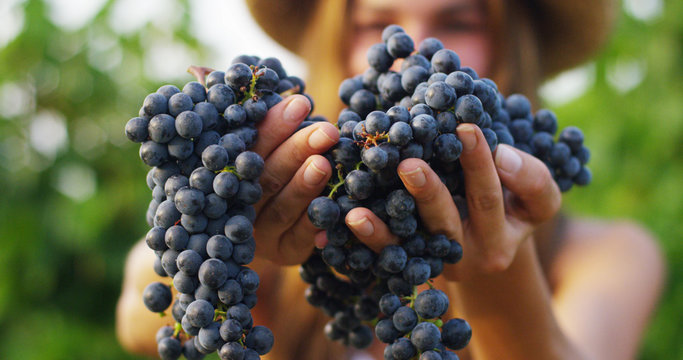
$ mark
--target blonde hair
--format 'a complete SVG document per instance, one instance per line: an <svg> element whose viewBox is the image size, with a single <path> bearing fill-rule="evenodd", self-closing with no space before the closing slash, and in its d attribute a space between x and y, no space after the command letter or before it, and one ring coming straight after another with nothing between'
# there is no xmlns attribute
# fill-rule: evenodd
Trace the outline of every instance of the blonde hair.
<svg viewBox="0 0 683 360"><path fill-rule="evenodd" d="M304 32L307 36L302 42L297 52L306 62L308 66L307 92L315 98L317 112L327 117L329 121L336 122L337 113L341 108L341 102L336 96L339 84L349 75L345 60L348 56L350 40L348 36L350 25L350 8L348 0L334 0L330 1L318 1L311 20Z"/></svg>

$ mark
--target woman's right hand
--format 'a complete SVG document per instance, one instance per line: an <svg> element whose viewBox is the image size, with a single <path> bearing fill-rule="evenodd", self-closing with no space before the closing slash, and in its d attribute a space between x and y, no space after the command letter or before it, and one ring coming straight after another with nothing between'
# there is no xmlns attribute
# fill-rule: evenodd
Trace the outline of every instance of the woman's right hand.
<svg viewBox="0 0 683 360"><path fill-rule="evenodd" d="M447 280L463 280L482 275L486 276L505 271L510 267L516 255L538 226L554 217L561 206L561 193L546 166L537 158L507 145L499 145L493 154L480 128L472 124L460 124L457 129L458 138L462 141L464 149L459 161L463 170L468 212L468 217L462 221L450 193L438 175L422 159L405 159L399 164L397 171L407 191L414 197L422 225L432 234L442 234L461 243L465 256L457 265L447 266L443 273ZM381 251L386 245L398 243L398 238L392 233L387 225L367 208L357 208L350 211L344 220L356 237L377 252ZM504 193L503 186L508 190Z"/></svg>
<svg viewBox="0 0 683 360"><path fill-rule="evenodd" d="M339 140L339 132L333 124L326 122L318 122L294 133L299 125L306 117L312 108L308 99L301 95L292 95L270 109L266 117L258 126L258 139L252 150L261 155L266 163L260 181L263 191L263 197L255 206L257 216L254 226L254 235L256 242L256 255L281 265L289 265L298 264L306 260L314 246L314 236L319 230L314 227L308 219L306 210L310 202L323 191L332 173L331 165L321 154L334 145Z"/></svg>

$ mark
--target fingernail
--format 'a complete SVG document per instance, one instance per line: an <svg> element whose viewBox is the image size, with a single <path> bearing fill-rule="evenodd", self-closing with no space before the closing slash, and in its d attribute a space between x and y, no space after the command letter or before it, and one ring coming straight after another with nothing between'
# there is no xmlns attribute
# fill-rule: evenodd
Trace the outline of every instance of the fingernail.
<svg viewBox="0 0 683 360"><path fill-rule="evenodd" d="M328 147L335 142L331 137L327 135L323 129L318 129L309 135L308 142L309 146L314 149L319 149L323 148Z"/></svg>
<svg viewBox="0 0 683 360"><path fill-rule="evenodd" d="M522 160L520 156L513 150L509 148L509 146L501 144L497 148L495 158L495 163L497 167L505 172L510 173L516 173L520 168L522 164Z"/></svg>
<svg viewBox="0 0 683 360"><path fill-rule="evenodd" d="M462 124L457 127L458 138L462 142L464 151L468 152L472 150L476 147L477 143L477 137L476 137L474 125L468 124Z"/></svg>
<svg viewBox="0 0 683 360"><path fill-rule="evenodd" d="M373 224L369 221L367 217L363 216L361 219L354 221L350 219L348 221L348 225L358 234L362 236L371 236L374 232L374 228Z"/></svg>
<svg viewBox="0 0 683 360"><path fill-rule="evenodd" d="M303 175L304 181L307 185L311 185L311 186L319 184L323 180L326 175L326 173L318 168L312 161L306 168Z"/></svg>
<svg viewBox="0 0 683 360"><path fill-rule="evenodd" d="M400 171L401 176L410 186L415 187L420 187L424 186L426 182L426 178L422 168L418 166L418 167L410 171Z"/></svg>
<svg viewBox="0 0 683 360"><path fill-rule="evenodd" d="M322 249L327 245L328 241L326 234L324 231L322 231L315 235L314 240L314 244L316 248L321 249Z"/></svg>
<svg viewBox="0 0 683 360"><path fill-rule="evenodd" d="M310 106L307 100L303 97L295 96L287 105L284 111L283 116L285 121L292 122L299 122L310 110Z"/></svg>

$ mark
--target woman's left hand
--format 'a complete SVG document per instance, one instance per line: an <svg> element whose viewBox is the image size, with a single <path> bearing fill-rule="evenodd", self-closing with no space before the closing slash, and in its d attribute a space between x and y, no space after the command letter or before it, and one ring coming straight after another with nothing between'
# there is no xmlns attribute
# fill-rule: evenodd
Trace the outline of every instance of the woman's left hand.
<svg viewBox="0 0 683 360"><path fill-rule="evenodd" d="M446 267L444 274L449 280L459 280L476 275L503 271L509 267L520 245L539 224L552 218L560 208L562 195L544 163L532 156L507 145L499 145L493 155L480 129L472 124L460 124L457 129L457 134L464 146L460 160L464 173L468 211L468 216L463 222L449 192L436 173L421 159L406 159L399 164L398 173L406 188L415 198L421 221L430 233L443 234L459 242L463 247L464 257L458 264ZM397 238L381 220L366 208L355 208L346 215L346 223L358 238L374 250L379 252L384 246L397 242Z"/></svg>

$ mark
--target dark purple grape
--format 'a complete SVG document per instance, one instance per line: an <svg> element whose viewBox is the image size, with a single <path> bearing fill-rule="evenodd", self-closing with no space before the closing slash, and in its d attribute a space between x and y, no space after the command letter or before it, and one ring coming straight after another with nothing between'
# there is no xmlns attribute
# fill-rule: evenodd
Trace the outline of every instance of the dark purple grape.
<svg viewBox="0 0 683 360"><path fill-rule="evenodd" d="M404 58L408 56L413 52L414 48L414 43L412 39L404 32L397 32L390 36L386 41L387 50L392 57L397 58Z"/></svg>
<svg viewBox="0 0 683 360"><path fill-rule="evenodd" d="M143 302L148 309L153 312L162 312L168 308L171 304L172 300L172 294L169 286L163 284L159 282L153 282L146 287L143 292Z"/></svg>
<svg viewBox="0 0 683 360"><path fill-rule="evenodd" d="M441 49L436 51L431 58L432 69L436 72L441 72L447 74L460 69L460 58L456 53L451 50L445 49Z"/></svg>
<svg viewBox="0 0 683 360"><path fill-rule="evenodd" d="M366 54L367 60L369 65L377 71L381 73L387 71L392 65L394 60L391 54L389 54L387 47L384 43L379 43L371 46L368 50Z"/></svg>

